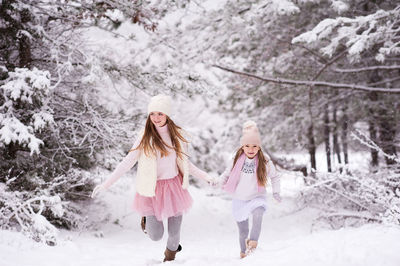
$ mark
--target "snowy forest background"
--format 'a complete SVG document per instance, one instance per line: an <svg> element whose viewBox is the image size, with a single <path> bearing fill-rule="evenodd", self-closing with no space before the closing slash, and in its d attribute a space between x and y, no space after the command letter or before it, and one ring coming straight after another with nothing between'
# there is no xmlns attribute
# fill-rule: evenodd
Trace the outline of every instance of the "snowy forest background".
<svg viewBox="0 0 400 266"><path fill-rule="evenodd" d="M131 147L137 131L144 125L146 107L150 97L160 93L172 95L175 102L173 119L192 134L192 161L215 177L224 170L227 157L237 148L243 122L248 119L256 121L261 132L264 149L278 166L283 180L289 175L302 184L294 195L297 211L306 208L318 211L312 219L313 230L338 229L376 224L391 227L399 235L400 215L400 160L397 154L400 143L400 2L395 0L217 0L140 1L126 0L0 0L0 225L3 233L15 231L44 245L55 246L60 242L60 230L79 232L94 230L112 220L104 199L92 200L89 196L94 186L106 178ZM213 197L225 197L219 192L206 190ZM203 188L204 184L192 180L194 187ZM134 182L131 178L124 186Z"/></svg>

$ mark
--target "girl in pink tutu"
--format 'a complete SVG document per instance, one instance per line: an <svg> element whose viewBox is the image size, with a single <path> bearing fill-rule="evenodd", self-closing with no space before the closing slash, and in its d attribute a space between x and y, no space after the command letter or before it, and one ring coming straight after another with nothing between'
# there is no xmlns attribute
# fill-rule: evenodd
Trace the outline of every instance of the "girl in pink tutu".
<svg viewBox="0 0 400 266"><path fill-rule="evenodd" d="M230 165L221 176L221 181L224 190L232 194L232 206L233 216L238 226L239 232L240 258L244 258L256 249L261 230L263 214L267 208L266 191L266 186L271 182L274 200L281 201L280 192L280 180L273 163L269 158L264 155L261 148L261 141L259 132L256 123L252 121L248 121L244 123L242 136L240 140L240 147L237 151L233 160ZM249 218L252 214L252 226L249 237Z"/></svg>
<svg viewBox="0 0 400 266"><path fill-rule="evenodd" d="M184 131L170 119L171 111L171 97L163 95L158 95L151 98L148 108L148 116L145 127L141 132L128 154L104 183L95 187L91 197L96 196L99 192L108 188L138 162L136 181L136 194L134 199L133 208L143 216L141 222L142 229L152 240L157 241L162 238L164 231L163 219L168 219L168 239L163 261L174 261L176 253L182 249L180 243L180 235L182 215L189 210L192 204L192 199L187 189L189 184L189 174L204 180L211 184L213 181L208 174L194 166L189 160L187 151L188 143L184 136Z"/></svg>

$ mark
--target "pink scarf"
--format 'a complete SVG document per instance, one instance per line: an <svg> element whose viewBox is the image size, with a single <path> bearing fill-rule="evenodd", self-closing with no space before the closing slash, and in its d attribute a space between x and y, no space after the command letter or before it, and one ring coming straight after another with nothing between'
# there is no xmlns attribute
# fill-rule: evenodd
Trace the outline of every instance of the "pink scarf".
<svg viewBox="0 0 400 266"><path fill-rule="evenodd" d="M240 178L241 173L246 157L247 156L243 153L238 159L235 164L231 171L228 179L223 188L226 191L233 194L235 191ZM256 155L255 160L255 169L257 169L258 165L258 155ZM262 186L258 185L258 190L259 192L263 190L265 188ZM254 176L254 178L257 178L257 171L255 171Z"/></svg>

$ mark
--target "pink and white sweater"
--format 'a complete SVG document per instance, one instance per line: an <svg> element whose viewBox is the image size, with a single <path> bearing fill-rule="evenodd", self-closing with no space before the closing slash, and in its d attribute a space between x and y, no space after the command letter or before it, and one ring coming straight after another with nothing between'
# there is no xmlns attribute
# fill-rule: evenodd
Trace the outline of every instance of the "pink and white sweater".
<svg viewBox="0 0 400 266"><path fill-rule="evenodd" d="M178 175L177 156L175 150L167 148L169 155L162 157L159 151L157 151L157 180L168 179L173 178ZM128 153L126 157L121 161L111 175L103 184L104 188L108 188L135 165L139 158L140 152L139 150L135 150ZM194 164L189 161L189 174L206 181L210 180L210 179L207 173L197 168ZM172 143L168 128L168 126L160 127L155 126L158 132L165 143L172 146ZM141 137L138 137L132 147L132 149L137 148L141 140Z"/></svg>
<svg viewBox="0 0 400 266"><path fill-rule="evenodd" d="M230 163L226 170L221 174L220 179L223 185L223 189L232 194L232 198L246 201L265 194L266 190L264 186L258 185L257 174L258 156L252 159L247 158L244 153L239 158L232 169L233 159L228 163ZM280 193L280 178L272 161L268 158L268 162L266 163L267 179L267 186L271 183L273 193Z"/></svg>

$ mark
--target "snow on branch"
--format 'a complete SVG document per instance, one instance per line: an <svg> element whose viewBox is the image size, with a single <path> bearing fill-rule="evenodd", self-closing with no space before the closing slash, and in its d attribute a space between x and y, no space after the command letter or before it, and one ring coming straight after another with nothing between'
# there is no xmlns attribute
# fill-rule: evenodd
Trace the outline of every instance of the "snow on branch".
<svg viewBox="0 0 400 266"><path fill-rule="evenodd" d="M279 15L289 15L300 12L300 10L292 1L284 0L273 0L269 2L272 4L270 7L268 7L268 3L266 8L270 8L274 11L273 12Z"/></svg>
<svg viewBox="0 0 400 266"><path fill-rule="evenodd" d="M39 177L34 175L30 177L31 186L35 186L32 191L14 191L10 189L17 180L17 178L11 178L5 183L0 183L0 229L18 230L36 241L52 245L57 245L59 231L56 226L68 227L73 228L85 225L87 217L79 215L82 211L82 206L73 202L73 199L78 198L81 200L90 196L89 191L83 191L88 185L92 177L86 172L71 170L64 175L58 176L53 181L46 181Z"/></svg>
<svg viewBox="0 0 400 266"><path fill-rule="evenodd" d="M304 202L309 205L317 206L324 211L319 220L324 220L330 223L332 227L338 228L348 224L345 220L351 220L353 225L371 221L399 225L400 223L400 159L395 155L386 154L380 147L361 131L352 134L352 136L366 146L370 148L378 151L395 162L395 165L385 168L381 168L376 172L372 173L358 172L349 173L346 171L342 173L338 172L334 173L317 173L308 177L310 185L305 187L302 192Z"/></svg>
<svg viewBox="0 0 400 266"><path fill-rule="evenodd" d="M10 117L2 119L0 118L1 122L0 135L0 141L7 145L11 143L11 142L15 143L19 143L21 145L27 144L31 151L31 155L34 153L39 153L39 147L44 142L34 136L33 131L33 127L24 125L21 121L14 117Z"/></svg>
<svg viewBox="0 0 400 266"><path fill-rule="evenodd" d="M22 232L37 241L47 243L53 245L56 243L58 234L58 229L47 220L42 214L47 210L52 212L54 216L61 217L64 213L61 200L59 196L50 196L42 195L30 198L26 200L28 196L28 192L14 192L8 191L4 185L0 185L0 202L2 206L0 209L0 219L2 228L7 228L12 225L13 221L17 222L20 227Z"/></svg>
<svg viewBox="0 0 400 266"><path fill-rule="evenodd" d="M265 82L269 82L281 84L296 85L301 85L313 87L335 88L338 89L349 89L368 92L375 92L396 94L400 94L400 88L388 88L370 87L362 85L353 84L339 83L320 81L314 81L298 80L279 78L265 77L261 77L257 75L240 71L217 65L212 65L212 66L232 73L241 75L257 79Z"/></svg>
<svg viewBox="0 0 400 266"><path fill-rule="evenodd" d="M362 144L380 153L384 156L391 160L395 161L396 163L400 164L400 158L395 154L388 154L386 153L374 142L364 133L359 130L356 130L356 133L354 132L351 133L351 136Z"/></svg>
<svg viewBox="0 0 400 266"><path fill-rule="evenodd" d="M319 219L327 221L332 227L337 228L344 226L347 220L351 219L354 225L370 221L380 222L400 225L400 195L398 189L399 183L397 170L386 169L374 174L356 173L348 174L336 172L337 173L317 173L313 176L307 177L312 185L305 187L302 192L302 199L305 204L317 207L323 211Z"/></svg>
<svg viewBox="0 0 400 266"><path fill-rule="evenodd" d="M47 96L50 92L50 73L47 71L42 71L35 68L31 70L24 68L16 68L14 72L9 72L9 77L4 85L0 87L8 97L15 101L19 99L24 102L33 103L33 97L42 96L42 97Z"/></svg>
<svg viewBox="0 0 400 266"><path fill-rule="evenodd" d="M400 42L398 38L400 18L400 5L392 10L379 10L372 14L365 16L359 16L354 18L340 17L334 19L328 18L322 21L311 30L300 35L292 39L292 43L317 43L323 46L320 50L322 53L331 57L336 51L341 44L345 45L348 49L348 55L351 62L358 62L361 58L361 53L377 45L380 49L376 55L376 59L381 62L385 61L385 56L400 54ZM328 42L327 46L325 43L326 39Z"/></svg>
<svg viewBox="0 0 400 266"><path fill-rule="evenodd" d="M340 0L331 0L331 5L334 10L340 14L348 10L349 9L349 5L345 2Z"/></svg>
<svg viewBox="0 0 400 266"><path fill-rule="evenodd" d="M0 86L0 90L4 99L4 103L0 107L0 143L7 145L11 143L18 143L19 145L26 146L30 149L31 153L39 153L39 146L44 143L35 136L35 131L39 131L49 124L54 122L51 109L47 105L51 93L50 80L50 72L39 70L36 67L31 70L24 68L16 68L14 72L8 72L9 77L4 82L4 84ZM25 106L24 111L20 112L19 106Z"/></svg>

